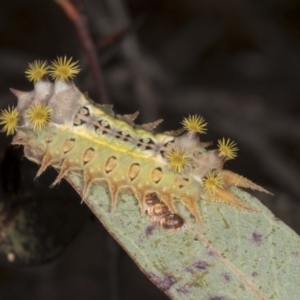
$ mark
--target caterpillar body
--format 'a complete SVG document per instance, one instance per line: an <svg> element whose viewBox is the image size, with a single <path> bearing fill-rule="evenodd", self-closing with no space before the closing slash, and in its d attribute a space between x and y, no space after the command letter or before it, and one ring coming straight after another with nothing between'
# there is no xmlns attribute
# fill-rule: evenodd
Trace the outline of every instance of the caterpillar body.
<svg viewBox="0 0 300 300"><path fill-rule="evenodd" d="M83 177L84 185L82 193L83 200L88 196L92 184L99 184L107 186L111 196L111 207L115 208L118 194L122 191L130 191L137 198L142 213L147 211L151 218L163 228L170 229L182 228L184 221L177 213L175 198L187 207L199 224L203 225L198 203L202 199L225 203L247 211L256 211L237 198L230 190L231 185L247 188L269 193L265 189L243 177L223 168L224 163L236 156L237 148L234 142L227 139L218 140L218 149L208 149L210 144L201 142L199 136L206 131L206 123L202 117L195 115L184 118L181 129L158 134L152 131L162 120L138 126L133 122L139 113L123 116L115 114L110 106L96 104L77 88L72 79L79 71L77 63L65 57L56 59L49 68L45 62L36 61L31 64L26 72L28 79L34 82L34 90L29 93L10 89L18 99L17 108L8 108L0 113L0 123L7 134L15 134L12 144L24 146L25 157L41 165L36 177L41 175L50 165L57 169L59 173L53 185L57 184L69 172L76 172ZM147 202L148 196L154 194L159 200L158 205L167 213L154 220L154 207ZM51 75L55 82L48 81L47 74Z"/></svg>

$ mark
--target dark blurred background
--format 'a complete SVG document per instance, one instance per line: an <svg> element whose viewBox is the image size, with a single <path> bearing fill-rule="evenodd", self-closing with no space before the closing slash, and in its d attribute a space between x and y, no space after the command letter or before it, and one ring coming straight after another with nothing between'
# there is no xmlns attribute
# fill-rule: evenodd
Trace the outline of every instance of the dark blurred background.
<svg viewBox="0 0 300 300"><path fill-rule="evenodd" d="M209 122L209 132L203 137L203 141L213 141L222 137L229 137L236 141L240 149L238 159L227 163L229 168L273 192L274 198L255 193L275 214L300 233L299 211L300 179L300 0L212 0L208 1L200 0L116 0L54 1L14 0L0 2L0 109L16 103L16 99L9 91L10 87L22 90L31 90L33 85L25 79L24 73L29 63L36 59L52 60L59 56L66 55L80 61L82 71L75 81L81 91L88 91L91 98L98 102L113 103L116 113L131 113L140 110L139 123L148 122L161 118L165 120L159 130L178 129L183 116L200 113ZM139 270L101 225L80 202L80 198L65 183L52 190L47 188L55 176L54 170L49 170L37 181L33 180L38 167L23 158L22 149L9 147L10 139L1 134L0 165L1 179L0 226L0 245L2 256L0 263L0 300L24 299L61 300L69 298L74 300L87 299L168 299Z"/></svg>

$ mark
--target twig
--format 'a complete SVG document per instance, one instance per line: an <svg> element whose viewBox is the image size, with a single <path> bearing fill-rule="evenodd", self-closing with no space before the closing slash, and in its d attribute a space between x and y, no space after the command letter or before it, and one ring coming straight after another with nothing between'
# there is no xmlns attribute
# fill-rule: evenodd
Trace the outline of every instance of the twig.
<svg viewBox="0 0 300 300"><path fill-rule="evenodd" d="M99 97L100 103L109 103L102 75L102 72L98 58L96 49L92 39L85 21L77 6L70 0L55 0L63 9L76 28L80 41L86 53L91 70L92 74Z"/></svg>

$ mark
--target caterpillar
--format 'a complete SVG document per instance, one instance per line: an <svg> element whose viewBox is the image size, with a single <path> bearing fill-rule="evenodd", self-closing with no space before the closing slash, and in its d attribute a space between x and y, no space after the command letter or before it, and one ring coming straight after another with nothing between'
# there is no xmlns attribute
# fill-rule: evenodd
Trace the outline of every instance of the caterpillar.
<svg viewBox="0 0 300 300"><path fill-rule="evenodd" d="M138 201L142 215L147 211L153 221L158 222L161 227L167 229L183 228L183 219L178 215L175 200L186 206L199 224L204 226L198 203L202 199L217 202L222 202L246 211L257 211L239 200L230 190L233 185L269 193L268 191L244 177L223 168L225 162L236 157L238 149L234 141L223 138L218 140L217 149L210 149L210 143L201 142L200 135L207 132L207 123L201 115L191 115L183 119L181 127L177 130L159 133L153 131L162 120L140 125L134 123L138 113L123 115L115 114L111 106L94 103L85 93L81 93L72 80L80 71L78 63L66 57L59 57L49 65L45 61L37 60L30 64L25 73L27 78L34 83L34 90L27 92L10 89L18 100L17 106L2 110L0 114L0 123L7 135L14 135L12 145L24 145L24 154L30 160L41 165L35 177L39 177L50 165L60 172L52 185L57 185L68 172L75 172L82 176L84 183L82 194L83 200L87 197L93 184L106 185L111 196L111 208L115 208L118 194L123 190L134 194ZM153 194L160 200L156 204L167 213L155 220L153 206L149 204L149 195ZM53 81L48 79L49 74Z"/></svg>

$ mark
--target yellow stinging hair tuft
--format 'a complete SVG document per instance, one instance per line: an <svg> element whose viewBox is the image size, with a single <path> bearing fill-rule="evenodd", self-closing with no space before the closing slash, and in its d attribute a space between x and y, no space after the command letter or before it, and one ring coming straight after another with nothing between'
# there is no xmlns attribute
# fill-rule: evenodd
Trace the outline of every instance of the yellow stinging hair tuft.
<svg viewBox="0 0 300 300"><path fill-rule="evenodd" d="M37 103L32 105L27 109L26 113L26 117L29 123L33 130L42 130L49 122L51 118L51 110L49 106L45 104Z"/></svg>
<svg viewBox="0 0 300 300"><path fill-rule="evenodd" d="M217 174L216 172L212 171L211 170L206 176L203 181L203 186L205 191L209 194L210 194L214 195L217 190L218 189L223 188L224 182L223 184L223 180L221 174Z"/></svg>
<svg viewBox="0 0 300 300"><path fill-rule="evenodd" d="M174 171L180 173L185 169L191 165L191 160L188 154L178 148L174 148L169 152L167 152L165 156L167 160L169 168Z"/></svg>
<svg viewBox="0 0 300 300"><path fill-rule="evenodd" d="M185 130L190 131L201 133L206 133L207 130L206 125L207 127L207 123L203 117L199 115L189 115L186 119L185 117L181 123L184 127Z"/></svg>
<svg viewBox="0 0 300 300"><path fill-rule="evenodd" d="M73 79L80 71L80 69L78 65L78 61L74 62L72 61L72 57L68 59L65 55L64 57L59 57L51 63L50 72L51 77L55 80L64 80Z"/></svg>
<svg viewBox="0 0 300 300"><path fill-rule="evenodd" d="M2 132L6 132L7 135L12 135L15 133L17 129L17 125L19 117L19 112L16 108L10 107L6 108L8 109L1 110L0 115L0 124L4 126L3 127L1 130Z"/></svg>
<svg viewBox="0 0 300 300"><path fill-rule="evenodd" d="M31 63L29 63L28 67L29 68L25 71L26 77L30 82L36 82L41 79L46 75L47 75L49 70L49 66L47 66L47 62L46 61L36 60Z"/></svg>
<svg viewBox="0 0 300 300"><path fill-rule="evenodd" d="M238 146L237 148L235 142L228 139L223 138L222 140L218 140L218 142L219 156L223 156L227 160L233 159L237 157Z"/></svg>

